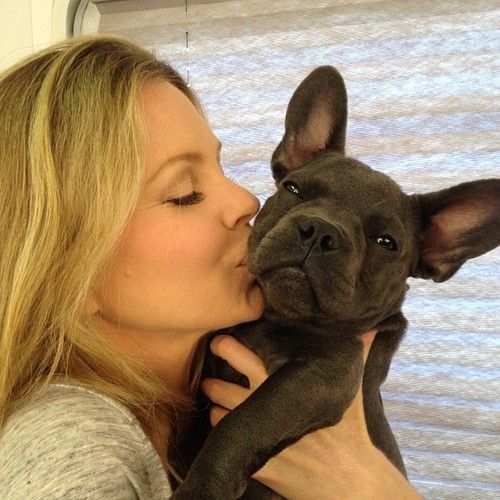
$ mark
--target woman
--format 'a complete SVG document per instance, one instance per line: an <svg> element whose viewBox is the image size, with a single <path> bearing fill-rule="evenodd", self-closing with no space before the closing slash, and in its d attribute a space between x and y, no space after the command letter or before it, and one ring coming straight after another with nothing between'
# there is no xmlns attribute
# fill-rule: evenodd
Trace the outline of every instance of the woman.
<svg viewBox="0 0 500 500"><path fill-rule="evenodd" d="M1 239L0 434L0 498L166 498L171 494L166 472L175 475L166 453L192 400L188 374L197 341L207 332L256 319L263 313L263 295L243 262L252 219L259 209L257 198L225 178L219 163L220 145L206 121L197 98L172 68L124 38L100 35L76 38L58 43L13 66L0 76ZM369 441L364 420L361 392L339 425L312 433L270 460L254 477L287 498L414 498L418 496L402 476ZM251 380L250 390L215 380L203 380L203 389L214 403L210 416L213 425L243 400L267 377L260 359L231 337L217 336L210 347ZM365 357L375 332L364 335Z"/></svg>

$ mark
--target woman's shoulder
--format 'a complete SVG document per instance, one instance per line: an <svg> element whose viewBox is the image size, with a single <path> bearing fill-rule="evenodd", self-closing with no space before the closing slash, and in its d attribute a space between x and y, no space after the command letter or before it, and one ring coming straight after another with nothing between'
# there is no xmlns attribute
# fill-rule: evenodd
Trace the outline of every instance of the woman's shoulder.
<svg viewBox="0 0 500 500"><path fill-rule="evenodd" d="M73 382L51 383L9 417L0 435L0 498L40 498L41 491L54 498L62 497L103 496L114 498L153 498L152 489L160 489L163 496L170 493L167 478L159 457L134 415L124 405L105 395Z"/></svg>
<svg viewBox="0 0 500 500"><path fill-rule="evenodd" d="M91 439L87 432L91 431L94 439L98 438L104 442L110 439L115 439L121 435L126 436L132 446L144 446L147 439L134 415L122 404L103 394L78 384L75 380L61 383L53 383L38 392L27 402L9 417L3 430L0 434L0 449L5 441L15 436L17 442L27 442L35 438L39 439L45 442L63 434L78 440L86 435L86 440ZM103 429L107 432L95 434Z"/></svg>
<svg viewBox="0 0 500 500"><path fill-rule="evenodd" d="M31 419L36 415L45 414L64 420L73 419L81 419L85 421L90 421L95 417L98 423L108 419L135 427L140 425L137 419L125 405L102 393L80 384L75 380L70 379L63 382L54 382L48 385L44 390L39 392L14 414L16 420ZM85 409L85 413L78 413L81 409Z"/></svg>

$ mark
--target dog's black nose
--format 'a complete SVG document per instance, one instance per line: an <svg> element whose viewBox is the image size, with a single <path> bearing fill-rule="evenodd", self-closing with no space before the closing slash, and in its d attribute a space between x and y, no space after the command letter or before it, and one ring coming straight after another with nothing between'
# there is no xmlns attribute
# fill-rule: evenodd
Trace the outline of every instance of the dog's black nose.
<svg viewBox="0 0 500 500"><path fill-rule="evenodd" d="M307 254L312 253L322 253L337 250L341 248L342 236L340 229L330 223L319 218L314 217L312 218L302 219L297 221L297 225L299 237L299 241L302 246L307 249Z"/></svg>

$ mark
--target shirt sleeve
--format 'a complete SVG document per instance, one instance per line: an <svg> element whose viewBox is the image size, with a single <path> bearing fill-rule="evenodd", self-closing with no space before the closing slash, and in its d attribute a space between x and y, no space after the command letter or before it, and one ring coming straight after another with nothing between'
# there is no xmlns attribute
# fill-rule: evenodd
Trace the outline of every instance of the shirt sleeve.
<svg viewBox="0 0 500 500"><path fill-rule="evenodd" d="M144 455L144 435L138 431L136 423L97 396L80 391L67 394L64 398L48 399L15 416L0 437L0 498L9 500L74 499L152 499Z"/></svg>

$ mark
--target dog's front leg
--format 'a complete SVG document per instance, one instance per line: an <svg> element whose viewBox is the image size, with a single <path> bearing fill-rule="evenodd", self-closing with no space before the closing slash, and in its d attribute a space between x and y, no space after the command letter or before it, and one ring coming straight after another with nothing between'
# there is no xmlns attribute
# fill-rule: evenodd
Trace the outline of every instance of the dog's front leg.
<svg viewBox="0 0 500 500"><path fill-rule="evenodd" d="M363 397L365 416L367 427L372 443L385 454L388 459L396 466L405 477L407 476L401 453L383 410L383 406L380 394L380 386L386 379L393 356L403 336L407 321L401 315L393 321L399 320L399 325L395 324L393 330L380 330L371 347L364 371L363 388Z"/></svg>
<svg viewBox="0 0 500 500"><path fill-rule="evenodd" d="M309 432L338 423L352 401L361 382L363 372L362 343L354 338L330 345L327 352L315 353L315 359L294 360L281 367L241 404L224 417L209 435L201 451L193 463L185 480L171 498L177 500L186 499L227 500L239 498L243 494L250 476L261 468L268 459Z"/></svg>

